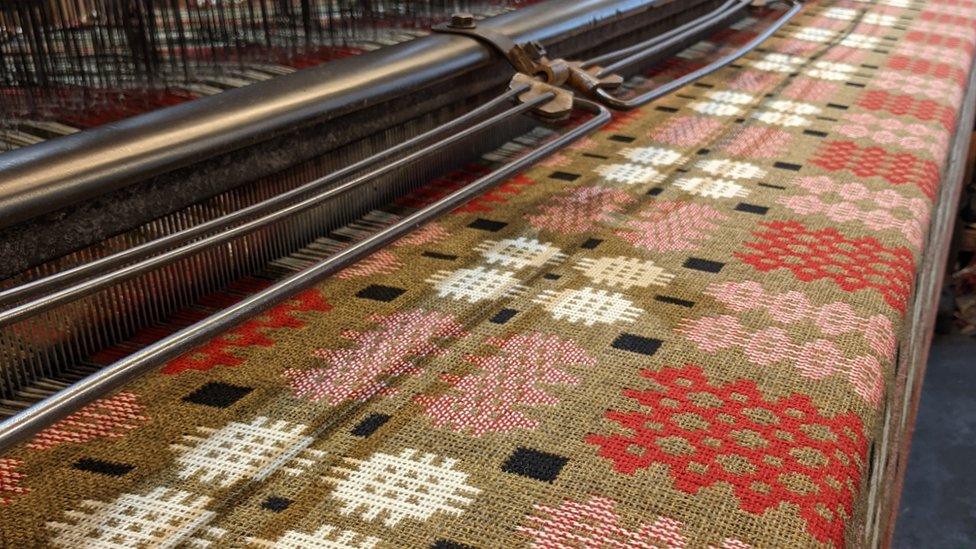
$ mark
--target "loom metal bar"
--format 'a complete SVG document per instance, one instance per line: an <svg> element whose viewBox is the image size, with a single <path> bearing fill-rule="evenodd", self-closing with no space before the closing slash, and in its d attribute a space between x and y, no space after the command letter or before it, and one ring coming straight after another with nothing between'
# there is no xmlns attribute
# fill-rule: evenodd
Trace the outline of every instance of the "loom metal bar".
<svg viewBox="0 0 976 549"><path fill-rule="evenodd" d="M152 368L186 352L209 339L311 286L348 265L433 219L456 208L487 189L604 125L611 119L610 111L601 105L584 99L575 98L575 107L593 113L593 117L559 137L510 162L457 191L423 208L381 231L304 270L294 274L245 299L108 366L0 423L0 452L37 433L53 423L112 391Z"/></svg>
<svg viewBox="0 0 976 549"><path fill-rule="evenodd" d="M356 189L378 177L402 168L417 160L435 153L480 131L507 119L530 110L552 98L552 94L545 94L513 107L387 164L308 198L224 231L107 273L0 312L0 328L93 293L99 290L163 266L202 250L250 233L277 221L302 212Z"/></svg>
<svg viewBox="0 0 976 549"><path fill-rule="evenodd" d="M523 86L511 90L448 122L390 148L349 165L318 179L231 213L194 226L63 271L0 291L0 308L67 285L72 282L103 273L169 248L179 246L208 233L224 230L236 223L272 210L304 195L339 181L394 156L458 128L484 115L528 88ZM0 326L4 323L0 314Z"/></svg>
<svg viewBox="0 0 976 549"><path fill-rule="evenodd" d="M427 88L437 82L490 66L496 58L490 49L458 36L432 35L335 62L134 117L0 155L0 229L127 186L146 179L266 141L312 121L321 122L382 104ZM614 32L632 32L641 14L678 0L553 0L485 20L481 23L518 41L564 42L566 50L580 51L592 46L596 28ZM592 33L589 41L577 38L584 32ZM393 121L398 113L385 113Z"/></svg>

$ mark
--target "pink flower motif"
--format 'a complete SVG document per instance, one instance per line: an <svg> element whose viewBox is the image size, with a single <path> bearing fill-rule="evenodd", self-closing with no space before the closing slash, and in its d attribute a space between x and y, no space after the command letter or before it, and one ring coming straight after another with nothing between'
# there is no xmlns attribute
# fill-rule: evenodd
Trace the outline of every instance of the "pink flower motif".
<svg viewBox="0 0 976 549"><path fill-rule="evenodd" d="M651 202L632 219L622 224L622 230L615 231L616 235L635 246L652 251L677 251L694 249L713 232L719 228L718 222L728 218L714 208L700 203L661 200Z"/></svg>
<svg viewBox="0 0 976 549"><path fill-rule="evenodd" d="M463 376L447 375L442 378L453 385L453 389L439 396L420 395L416 400L424 406L435 427L446 428L480 437L488 433L502 433L520 429L535 429L540 421L524 413L524 409L558 404L559 399L545 391L544 386L559 385L574 386L578 384L578 378L564 371L563 367L592 367L597 363L584 349L573 342L554 335L533 333L527 336L515 335L503 340L491 339L487 343L498 347L498 354L490 356L467 356L465 360L479 367L476 371Z"/></svg>
<svg viewBox="0 0 976 549"><path fill-rule="evenodd" d="M743 128L720 146L721 150L729 155L740 156L746 156L754 158L776 158L786 153L794 137L789 132L775 128L752 126Z"/></svg>
<svg viewBox="0 0 976 549"><path fill-rule="evenodd" d="M416 310L395 313L388 316L373 316L372 320L380 325L376 328L364 332L346 331L341 335L355 344L352 348L320 349L313 354L327 363L326 367L306 370L289 368L282 374L288 379L296 397L303 397L315 401L324 400L333 407L349 401L364 401L377 394L394 392L389 387L390 381L405 375L415 375L423 371L415 363L421 359L443 353L442 345L446 340L462 336L466 333L451 314Z"/></svg>
<svg viewBox="0 0 976 549"><path fill-rule="evenodd" d="M723 122L712 117L696 116L681 116L670 119L662 125L656 128L651 132L650 137L659 142L676 146L691 147L707 141L716 135L723 127Z"/></svg>

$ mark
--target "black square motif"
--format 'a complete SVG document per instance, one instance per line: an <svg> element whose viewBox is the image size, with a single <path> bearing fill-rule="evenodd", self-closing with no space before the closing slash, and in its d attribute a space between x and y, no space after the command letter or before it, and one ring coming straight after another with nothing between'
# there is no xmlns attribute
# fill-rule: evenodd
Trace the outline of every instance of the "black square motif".
<svg viewBox="0 0 976 549"><path fill-rule="evenodd" d="M519 446L511 455L502 467L502 471L516 474L530 478L551 483L555 480L567 462L568 458Z"/></svg>
<svg viewBox="0 0 976 549"><path fill-rule="evenodd" d="M724 263L697 258L692 257L686 260L683 265L685 268L714 273L718 273L724 267Z"/></svg>
<svg viewBox="0 0 976 549"><path fill-rule="evenodd" d="M491 232L496 232L507 226L507 223L499 221L488 220L488 219L479 218L468 225L468 227Z"/></svg>
<svg viewBox="0 0 976 549"><path fill-rule="evenodd" d="M372 413L361 421L351 432L353 435L361 437L367 437L372 434L389 420L391 416L384 414Z"/></svg>
<svg viewBox="0 0 976 549"><path fill-rule="evenodd" d="M587 249L594 249L603 242L603 240L592 238L590 238L582 244L580 248Z"/></svg>
<svg viewBox="0 0 976 549"><path fill-rule="evenodd" d="M136 468L132 465L122 463L112 462L88 458L82 458L73 464L73 468L83 471L112 476L123 476Z"/></svg>
<svg viewBox="0 0 976 549"><path fill-rule="evenodd" d="M761 215L765 215L768 211L768 207L745 203L738 203L734 209L737 211Z"/></svg>
<svg viewBox="0 0 976 549"><path fill-rule="evenodd" d="M357 292L356 296L360 298L386 302L392 301L407 291L401 288L379 285L371 285Z"/></svg>
<svg viewBox="0 0 976 549"><path fill-rule="evenodd" d="M551 273L547 273L543 275L543 278L547 280L557 280L561 278L561 276L556 274Z"/></svg>
<svg viewBox="0 0 976 549"><path fill-rule="evenodd" d="M635 141L635 137L617 134L609 137L609 140L625 143L629 143Z"/></svg>
<svg viewBox="0 0 976 549"><path fill-rule="evenodd" d="M695 302L688 300L683 299L670 296L659 295L655 296L655 300L659 302L671 304L689 308L694 306Z"/></svg>
<svg viewBox="0 0 976 549"><path fill-rule="evenodd" d="M425 251L421 254L425 257L441 260L453 261L453 260L457 259L457 255L445 254L441 253L432 251Z"/></svg>
<svg viewBox="0 0 976 549"><path fill-rule="evenodd" d="M429 549L475 549L472 546L448 540L438 539Z"/></svg>
<svg viewBox="0 0 976 549"><path fill-rule="evenodd" d="M262 508L278 513L282 512L289 507L292 502L292 500L285 498L274 496L269 496L261 505Z"/></svg>
<svg viewBox="0 0 976 549"><path fill-rule="evenodd" d="M649 338L627 333L622 333L612 342L611 347L622 350L650 356L656 353L662 344L661 340Z"/></svg>
<svg viewBox="0 0 976 549"><path fill-rule="evenodd" d="M505 324L515 316L519 311L512 309L505 308L507 309L503 309L494 315L489 321L496 324Z"/></svg>
<svg viewBox="0 0 976 549"><path fill-rule="evenodd" d="M236 386L220 382L208 382L192 393L183 398L183 401L196 404L221 408L225 408L233 404L254 390L253 388Z"/></svg>
<svg viewBox="0 0 976 549"><path fill-rule="evenodd" d="M565 181L574 181L581 176L578 174L570 173L561 171L557 171L550 174L549 178Z"/></svg>

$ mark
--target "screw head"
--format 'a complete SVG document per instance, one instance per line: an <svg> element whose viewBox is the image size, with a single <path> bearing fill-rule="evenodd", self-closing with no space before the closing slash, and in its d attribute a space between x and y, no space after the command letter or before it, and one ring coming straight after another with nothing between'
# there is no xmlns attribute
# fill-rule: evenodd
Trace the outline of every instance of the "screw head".
<svg viewBox="0 0 976 549"><path fill-rule="evenodd" d="M475 19L473 15L469 13L457 13L452 15L451 21L449 26L452 28L465 29L470 29L476 27Z"/></svg>

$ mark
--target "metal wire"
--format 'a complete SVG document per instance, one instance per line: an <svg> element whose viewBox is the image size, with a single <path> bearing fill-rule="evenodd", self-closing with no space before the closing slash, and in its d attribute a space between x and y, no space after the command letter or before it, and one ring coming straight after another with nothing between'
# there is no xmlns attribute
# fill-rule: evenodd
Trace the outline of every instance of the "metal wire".
<svg viewBox="0 0 976 549"><path fill-rule="evenodd" d="M739 49L707 65L648 92L626 100L617 98L607 91L602 89L596 89L596 96L609 107L619 110L631 110L671 93L732 63L753 50L779 30L802 9L803 5L799 0L782 0L791 7L771 25L761 33ZM614 66L637 61L645 56L639 54L633 56L633 61L629 58L616 62Z"/></svg>
<svg viewBox="0 0 976 549"><path fill-rule="evenodd" d="M277 282L266 289L252 295L233 305L108 366L0 423L0 452L35 434L49 425L101 397L152 368L186 352L209 339L309 287L355 261L411 231L420 225L454 209L487 189L604 125L611 119L610 111L602 105L577 97L574 102L576 107L594 114L592 118L531 152L506 164L457 191L423 208L392 225L324 260Z"/></svg>
<svg viewBox="0 0 976 549"><path fill-rule="evenodd" d="M736 11L748 6L752 0L727 0L726 2L711 12L668 31L637 44L623 48L589 59L582 64L582 68L588 68L599 65L637 53L643 53L645 57L664 50L672 43L679 43L683 40L692 36L703 28L714 26L731 8L735 7ZM607 68L601 72L601 77L614 71L613 70ZM665 41L669 41L667 45L657 46Z"/></svg>
<svg viewBox="0 0 976 549"><path fill-rule="evenodd" d="M435 153L442 149L492 125L527 111L551 99L553 94L546 93L495 115L376 169L305 199L224 231L190 243L57 291L0 312L0 327L38 314L138 275L168 264L204 249L212 247L257 230L281 219L297 214L363 186L381 176L399 169L417 160ZM385 152L375 156L389 157Z"/></svg>

